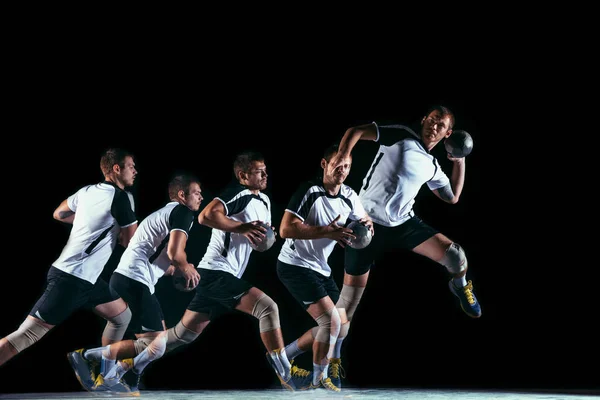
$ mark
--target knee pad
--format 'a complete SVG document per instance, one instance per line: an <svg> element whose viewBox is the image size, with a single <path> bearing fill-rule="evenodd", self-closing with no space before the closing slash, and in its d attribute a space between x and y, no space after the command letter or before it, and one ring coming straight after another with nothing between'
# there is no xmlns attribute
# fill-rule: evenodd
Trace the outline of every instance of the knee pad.
<svg viewBox="0 0 600 400"><path fill-rule="evenodd" d="M331 344L335 343L340 332L341 320L337 308L333 307L333 308L327 311L315 319L318 325L318 330L314 336L316 341L323 343L327 343Z"/></svg>
<svg viewBox="0 0 600 400"><path fill-rule="evenodd" d="M338 339L342 339L346 337L349 331L350 323L349 321L341 325L340 332L338 336Z"/></svg>
<svg viewBox="0 0 600 400"><path fill-rule="evenodd" d="M16 331L6 336L7 341L19 352L23 351L41 339L50 329L42 325L32 318L26 318L25 320Z"/></svg>
<svg viewBox="0 0 600 400"><path fill-rule="evenodd" d="M118 341L122 340L131 319L132 315L131 311L128 306L122 313L114 317L107 319L107 324L103 332L103 337L111 340Z"/></svg>
<svg viewBox="0 0 600 400"><path fill-rule="evenodd" d="M445 266L450 273L455 275L466 271L467 267L467 260L464 252L460 245L456 243L452 243L448 248L439 263Z"/></svg>
<svg viewBox="0 0 600 400"><path fill-rule="evenodd" d="M147 349L148 352L153 354L153 358L159 358L163 356L166 350L167 342L167 332L161 332L158 336L154 338L148 346Z"/></svg>
<svg viewBox="0 0 600 400"><path fill-rule="evenodd" d="M146 349L155 338L156 337L141 337L134 341L133 343L136 355L140 354L144 349Z"/></svg>
<svg viewBox="0 0 600 400"><path fill-rule="evenodd" d="M168 329L166 333L167 340L166 341L166 352L170 351L182 345L188 344L194 341L200 334L186 328L181 321L173 328Z"/></svg>
<svg viewBox="0 0 600 400"><path fill-rule="evenodd" d="M280 328L280 323L279 319L278 306L268 295L264 294L258 300L255 304L251 314L256 317L259 321L259 329L261 333L273 330Z"/></svg>
<svg viewBox="0 0 600 400"><path fill-rule="evenodd" d="M336 308L345 308L348 321L351 321L359 303L365 289L365 287L357 287L353 286L343 285L338 302L337 301Z"/></svg>
<svg viewBox="0 0 600 400"><path fill-rule="evenodd" d="M319 330L319 326L318 326L311 328L311 333L313 340L315 340L318 332Z"/></svg>
<svg viewBox="0 0 600 400"><path fill-rule="evenodd" d="M136 356L134 364L134 372L139 375L140 375L145 368L149 363L154 361L162 357L166 351L167 343L167 332L161 331L159 335L155 337L145 350L140 353L140 355Z"/></svg>

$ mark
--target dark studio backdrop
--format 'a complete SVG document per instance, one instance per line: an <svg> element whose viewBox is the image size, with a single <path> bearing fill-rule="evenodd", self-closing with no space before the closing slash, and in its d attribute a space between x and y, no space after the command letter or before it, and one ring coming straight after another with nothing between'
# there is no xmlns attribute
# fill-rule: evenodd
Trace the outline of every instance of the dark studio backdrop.
<svg viewBox="0 0 600 400"><path fill-rule="evenodd" d="M391 93L360 93L304 91L297 97L289 86L260 93L261 87L226 89L218 95L179 96L124 86L119 94L101 90L102 96L90 96L85 86L71 89L67 100L55 101L42 87L34 98L20 97L18 110L12 118L20 125L11 132L15 144L5 144L4 226L5 253L0 285L1 307L0 336L5 336L17 328L41 294L49 266L57 258L68 237L69 227L51 219L54 209L81 186L102 181L98 160L104 147L122 146L135 154L139 174L133 191L139 221L168 201L167 184L172 174L185 169L201 178L205 207L232 178L232 160L238 151L251 148L264 153L269 176L267 194L271 196L273 222L277 228L289 199L299 183L317 175L323 148L340 138L348 127L372 121L406 123L420 118L428 106L441 102L455 111L458 129L466 129L474 138L474 151L468 156L465 188L458 205L446 205L424 187L414 207L421 218L464 247L483 316L475 321L464 315L447 286L447 277L442 266L410 253L393 253L372 270L369 283L341 353L348 387L434 387L528 389L590 389L598 382L584 360L597 358L597 337L590 328L594 315L573 307L567 294L554 285L559 267L544 259L526 238L534 228L527 222L525 209L515 206L520 192L518 169L511 165L498 136L498 111L478 85L446 97L408 94L399 83ZM238 312L214 321L194 343L167 355L147 369L143 379L146 389L277 388L278 381L266 362L256 320ZM64 355L77 348L98 346L105 321L88 311L78 311L35 345L0 367L0 393L81 390ZM286 345L314 324L278 280L275 267L281 239L266 253L253 253L244 277L277 301ZM160 280L157 289L169 328L178 322L193 294L175 291L168 276ZM353 168L346 182L357 191L372 160L373 144L362 142L355 147ZM206 248L211 230L194 224L188 244L189 260L197 265ZM329 260L339 286L343 273L343 251L337 247ZM434 151L447 174L451 173L441 143ZM310 353L297 358L302 367L311 369ZM117 265L118 251L106 267L105 277ZM502 110L505 125L511 117L510 110Z"/></svg>

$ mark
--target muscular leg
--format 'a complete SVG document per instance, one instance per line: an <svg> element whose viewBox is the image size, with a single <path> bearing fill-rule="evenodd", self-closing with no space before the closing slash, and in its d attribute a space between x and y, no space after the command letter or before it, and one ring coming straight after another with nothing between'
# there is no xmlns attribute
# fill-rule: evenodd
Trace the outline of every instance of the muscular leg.
<svg viewBox="0 0 600 400"><path fill-rule="evenodd" d="M473 318L479 318L481 315L481 308L474 294L472 282L466 280L466 274L468 267L467 259L461 247L442 234L438 233L413 249L413 252L427 257L443 265L452 277L452 279L449 283L450 290L460 301L461 307L466 314Z"/></svg>
<svg viewBox="0 0 600 400"><path fill-rule="evenodd" d="M240 302L236 308L237 309L248 314L253 315L259 319L260 329L260 335L266 349L270 352L276 349L283 349L284 343L281 329L280 327L278 309L276 303L266 304L266 308L259 310L257 308L268 296L258 288L252 287L240 300ZM254 315L259 311L261 315Z"/></svg>
<svg viewBox="0 0 600 400"><path fill-rule="evenodd" d="M93 352L86 352L85 359L98 359L97 355L100 355L100 370L103 375L115 365L116 361L116 354L122 345L116 345L117 349L112 350L110 345L121 341L131 320L131 311L123 299L119 299L98 305L93 309L96 314L107 320L107 323L102 336L102 346L100 354ZM127 348L126 343L123 348Z"/></svg>
<svg viewBox="0 0 600 400"><path fill-rule="evenodd" d="M106 376L107 380L121 376L130 369L139 376L147 366L150 363L160 358L166 353L194 341L206 327L211 322L207 314L192 311L187 308L179 323L175 326L165 331L159 332L149 345L134 358L132 363L119 362L110 370ZM139 341L145 338L139 338Z"/></svg>
<svg viewBox="0 0 600 400"><path fill-rule="evenodd" d="M0 365L2 365L19 353L41 339L54 325L48 324L37 318L32 316L27 316L18 329L0 340Z"/></svg>
<svg viewBox="0 0 600 400"><path fill-rule="evenodd" d="M241 311L258 318L261 339L266 349L273 366L285 385L291 378L291 365L285 352L284 343L279 319L278 306L272 299L258 288L252 287L246 294L241 297L240 302L235 308Z"/></svg>
<svg viewBox="0 0 600 400"><path fill-rule="evenodd" d="M446 266L450 274L455 278L460 278L466 275L467 267L466 258L464 261L463 265L454 265L459 261L451 260L454 261L452 266L445 265L446 264L445 259L448 258L447 254L454 242L441 233L438 233L413 249L412 251L416 253L424 256L436 262Z"/></svg>
<svg viewBox="0 0 600 400"><path fill-rule="evenodd" d="M334 348L332 357L339 359L341 356L341 348L343 341L347 335L349 330L350 324L363 294L368 281L369 271L361 275L351 275L345 272L344 276L343 285L340 295L340 297L336 305L339 311L341 319L341 330L335 345Z"/></svg>
<svg viewBox="0 0 600 400"><path fill-rule="evenodd" d="M113 384L130 369L133 368L133 372L139 376L147 365L151 362L163 356L166 350L167 344L167 331L162 331L160 332L153 332L153 336L147 336L139 339L145 346L143 350L131 360L130 358L116 363L105 375L105 381L110 383L109 385ZM147 342L150 338L154 338L151 342Z"/></svg>
<svg viewBox="0 0 600 400"><path fill-rule="evenodd" d="M331 355L332 346L335 342L339 334L341 324L339 314L331 299L327 296L310 305L307 310L308 312L318 324L317 330L315 334L315 340L312 347L313 351L313 363L316 364L326 365Z"/></svg>
<svg viewBox="0 0 600 400"><path fill-rule="evenodd" d="M114 360L120 360L134 357L141 353L162 331L157 332L149 332L141 334L135 334L137 340L128 339L113 343L106 347L106 351L102 353L108 358Z"/></svg>
<svg viewBox="0 0 600 400"><path fill-rule="evenodd" d="M336 305L339 308L345 308L348 315L347 318L350 322L352 318L361 298L368 281L369 271L361 275L351 275L345 272L344 274L343 285L339 300ZM345 294L349 292L354 292L350 297ZM344 286L355 289L353 290L348 289L344 290Z"/></svg>
<svg viewBox="0 0 600 400"><path fill-rule="evenodd" d="M340 315L338 311L330 298L327 296L312 304L306 309L316 322L318 326L314 336L315 339L312 347L313 353L313 385L317 386L322 379L327 376L327 368L329 364L329 359L331 358L334 345L340 332L341 323L340 319Z"/></svg>
<svg viewBox="0 0 600 400"><path fill-rule="evenodd" d="M340 358L340 353L341 345L348 332L350 323L361 298L368 281L369 271L361 275L351 275L344 272L343 287L340 294L340 298L336 304L341 322L341 326L340 333L333 351L332 358ZM312 349L318 327L314 327L307 331L298 339L285 348L292 360L299 355Z"/></svg>
<svg viewBox="0 0 600 400"><path fill-rule="evenodd" d="M119 299L106 303L100 304L94 308L94 312L108 321L102 337L102 347L122 340L130 320L131 320L131 313L127 305L123 299L119 298Z"/></svg>

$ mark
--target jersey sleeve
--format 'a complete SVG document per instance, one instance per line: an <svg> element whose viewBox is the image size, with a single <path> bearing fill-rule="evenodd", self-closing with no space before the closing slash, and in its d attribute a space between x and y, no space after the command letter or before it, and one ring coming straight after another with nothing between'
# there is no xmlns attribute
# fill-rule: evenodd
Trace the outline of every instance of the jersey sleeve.
<svg viewBox="0 0 600 400"><path fill-rule="evenodd" d="M169 223L171 227L171 230L179 230L185 232L189 237L189 232L193 223L194 219L194 215L192 211L187 207L181 204L175 206L171 212L169 218Z"/></svg>
<svg viewBox="0 0 600 400"><path fill-rule="evenodd" d="M382 145L386 146L390 146L404 139L409 138L419 138L409 127L402 125L389 125L381 126L377 125L378 137L377 142Z"/></svg>
<svg viewBox="0 0 600 400"><path fill-rule="evenodd" d="M431 190L435 190L443 187L449 184L450 180L441 168L436 158L434 162L436 169L433 178L427 182L428 188Z"/></svg>
<svg viewBox="0 0 600 400"><path fill-rule="evenodd" d="M80 191L77 191L77 192L73 194L67 198L67 204L70 209L74 212L76 212L77 206L78 206L79 194Z"/></svg>
<svg viewBox="0 0 600 400"><path fill-rule="evenodd" d="M267 206L268 211L267 216L267 220L262 222L268 223L266 224L271 225L272 225L271 206L270 198L267 195L263 193L261 193L260 196L266 204Z"/></svg>
<svg viewBox="0 0 600 400"><path fill-rule="evenodd" d="M299 187L292 196L287 206L286 211L290 212L299 218L304 221L308 214L310 210L310 206L313 202L309 201L311 194L311 189L313 185L309 182L308 182L299 186Z"/></svg>
<svg viewBox="0 0 600 400"><path fill-rule="evenodd" d="M121 228L126 227L137 223L137 219L132 209L130 199L126 192L122 190L117 190L115 193L115 197L113 203L112 210L112 214Z"/></svg>
<svg viewBox="0 0 600 400"><path fill-rule="evenodd" d="M126 190L126 194L127 194L130 201L132 212L133 210L135 214L135 202L133 194L127 191Z"/></svg>
<svg viewBox="0 0 600 400"><path fill-rule="evenodd" d="M226 215L229 216L233 215L243 210L250 200L249 198L243 199L237 196L246 188L237 182L234 182L227 186L215 199L220 200L224 207L225 207Z"/></svg>

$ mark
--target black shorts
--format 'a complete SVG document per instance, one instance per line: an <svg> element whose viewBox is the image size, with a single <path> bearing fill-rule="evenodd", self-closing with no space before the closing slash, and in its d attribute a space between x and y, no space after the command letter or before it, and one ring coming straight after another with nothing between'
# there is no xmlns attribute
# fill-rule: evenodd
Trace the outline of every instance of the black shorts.
<svg viewBox="0 0 600 400"><path fill-rule="evenodd" d="M131 332L139 334L150 332L161 331L164 329L163 325L164 315L159 302L155 294L151 294L149 289L145 284L115 272L111 276L109 285L115 292L119 294L128 305L132 313L132 318L127 329Z"/></svg>
<svg viewBox="0 0 600 400"><path fill-rule="evenodd" d="M192 311L208 314L211 321L220 315L233 311L239 303L241 298L254 286L249 283L227 272L216 270L212 270L201 268L197 268L201 278L196 290L195 296L190 303L187 308Z"/></svg>
<svg viewBox="0 0 600 400"><path fill-rule="evenodd" d="M339 298L340 292L332 276L327 277L317 272L310 269L288 264L278 260L277 265L277 273L280 280L292 295L305 310L312 304L326 296L330 297L335 305Z"/></svg>
<svg viewBox="0 0 600 400"><path fill-rule="evenodd" d="M370 244L363 249L354 249L348 246L345 247L345 271L350 275L358 276L367 273L374 263L382 258L385 253L389 250L396 249L402 249L411 250L435 235L438 231L426 224L418 216L414 216L402 224L396 227L387 227L374 223L373 226L375 234Z"/></svg>
<svg viewBox="0 0 600 400"><path fill-rule="evenodd" d="M113 290L109 286L104 280L98 278L95 284L89 282L51 266L47 274L45 290L32 309L29 314L51 325L57 325L61 323L75 311L79 309L92 309L98 305L103 304L119 299L119 295Z"/></svg>

